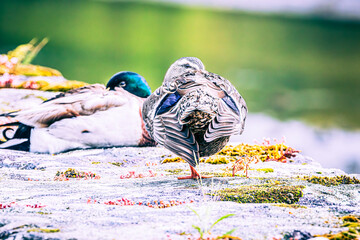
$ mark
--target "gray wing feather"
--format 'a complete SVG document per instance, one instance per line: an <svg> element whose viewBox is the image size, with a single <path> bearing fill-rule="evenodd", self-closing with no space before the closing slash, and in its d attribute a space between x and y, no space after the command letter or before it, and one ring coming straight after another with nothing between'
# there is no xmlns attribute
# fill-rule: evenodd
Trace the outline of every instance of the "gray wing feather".
<svg viewBox="0 0 360 240"><path fill-rule="evenodd" d="M241 96L240 97L239 102L237 102L239 110L240 110L240 114L237 114L231 109L222 101L219 104L219 112L217 116L213 120L210 124L204 136L204 140L207 142L210 142L220 137L229 136L236 134L240 134L243 132L247 110L245 102Z"/></svg>
<svg viewBox="0 0 360 240"><path fill-rule="evenodd" d="M187 126L179 124L176 111L172 111L164 116L156 116L154 120L153 130L153 134L155 141L162 145L169 150L175 153L187 161L190 165L195 167L197 163L196 160L199 159L199 147L197 143L193 134L192 134Z"/></svg>

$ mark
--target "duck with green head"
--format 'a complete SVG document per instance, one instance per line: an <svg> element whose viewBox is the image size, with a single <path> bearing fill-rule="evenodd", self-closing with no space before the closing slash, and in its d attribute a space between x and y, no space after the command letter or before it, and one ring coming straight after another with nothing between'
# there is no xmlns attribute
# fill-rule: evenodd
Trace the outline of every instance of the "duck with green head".
<svg viewBox="0 0 360 240"><path fill-rule="evenodd" d="M148 146L156 144L149 136L145 129L141 114L141 109L144 101L151 93L150 87L142 76L133 72L124 71L118 73L111 77L106 86L99 84L95 84L72 90L59 94L55 97L44 102L35 108L15 112L5 113L0 116L13 118L13 122L1 126L3 130L2 133L4 141L0 144L0 148L29 151L41 153L57 153L77 149L95 148L121 146Z"/></svg>

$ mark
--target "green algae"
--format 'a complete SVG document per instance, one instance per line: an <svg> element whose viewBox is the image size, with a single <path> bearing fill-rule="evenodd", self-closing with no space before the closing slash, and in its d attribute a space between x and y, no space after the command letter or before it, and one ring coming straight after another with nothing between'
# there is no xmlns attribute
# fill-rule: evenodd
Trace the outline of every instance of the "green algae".
<svg viewBox="0 0 360 240"><path fill-rule="evenodd" d="M304 176L302 179L314 184L320 184L328 187L333 186L337 186L341 184L360 184L360 180L355 177L345 176L347 175L342 175L340 176L330 177L308 176Z"/></svg>
<svg viewBox="0 0 360 240"><path fill-rule="evenodd" d="M240 203L282 203L293 204L299 201L299 200L303 195L302 189L305 187L300 185L296 186L283 186L268 184L263 185L255 185L243 186L236 188L227 188L216 191L211 195L218 196L220 201L232 201Z"/></svg>

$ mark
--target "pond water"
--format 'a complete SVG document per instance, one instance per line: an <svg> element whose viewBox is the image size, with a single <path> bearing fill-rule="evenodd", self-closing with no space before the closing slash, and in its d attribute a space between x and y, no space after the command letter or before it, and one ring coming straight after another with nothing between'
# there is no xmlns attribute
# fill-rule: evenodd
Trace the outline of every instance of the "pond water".
<svg viewBox="0 0 360 240"><path fill-rule="evenodd" d="M69 79L85 81L91 83L105 83L115 72L126 70L138 72L146 78L153 90L159 86L169 65L178 58L185 56L195 56L202 59L207 69L230 79L246 100L251 113L261 113L282 120L296 120L325 129L344 129L350 134L359 134L360 124L360 102L359 98L360 82L360 22L328 20L317 18L290 16L255 15L237 11L222 11L161 4L102 1L47 1L14 0L0 2L0 52L6 52L34 38L49 37L50 41L33 63L53 67L59 70ZM265 125L269 124L266 117L258 123ZM359 154L354 161L360 162Z"/></svg>

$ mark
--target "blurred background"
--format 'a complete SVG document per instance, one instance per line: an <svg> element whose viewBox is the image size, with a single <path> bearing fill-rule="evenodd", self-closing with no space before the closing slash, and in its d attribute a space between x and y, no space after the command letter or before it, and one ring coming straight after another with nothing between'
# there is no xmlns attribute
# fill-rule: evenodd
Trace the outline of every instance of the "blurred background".
<svg viewBox="0 0 360 240"><path fill-rule="evenodd" d="M221 1L207 0L112 1L68 0L51 1L45 0L0 0L0 53L4 53L34 38L48 37L50 41L35 59L33 63L58 69L68 79L96 83L105 83L116 72L126 70L138 72L146 78L153 90L160 86L167 68L177 59L184 56L195 56L201 59L209 71L219 74L231 81L247 101L249 112L244 135L240 137L234 137L232 141L253 143L254 138L261 142L263 137L280 139L285 135L287 144L312 157L326 167L338 167L349 173L360 173L360 0L329 0L293 1L277 0L235 1L225 0Z"/></svg>

